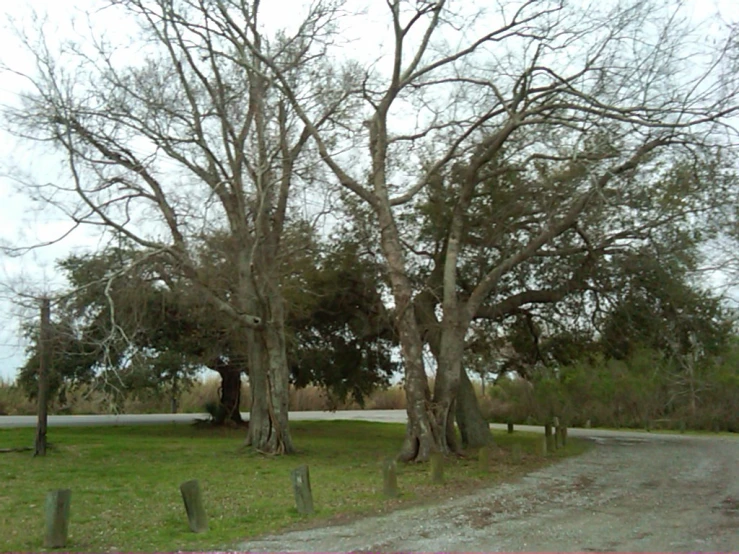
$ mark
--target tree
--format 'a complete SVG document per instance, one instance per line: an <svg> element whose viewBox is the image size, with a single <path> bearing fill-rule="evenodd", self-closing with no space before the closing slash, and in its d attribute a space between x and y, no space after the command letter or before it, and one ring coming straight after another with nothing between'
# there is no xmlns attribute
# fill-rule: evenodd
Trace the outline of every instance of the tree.
<svg viewBox="0 0 739 554"><path fill-rule="evenodd" d="M381 298L381 289L383 282L382 267L372 258L361 255L359 244L349 235L344 241L337 236L331 249L318 259L312 259L308 268L295 273L295 262L291 263L295 278L301 283L300 291L290 280L286 280L286 292L293 310L289 316L290 340L288 347L293 382L300 387L311 383L327 390L331 398L342 402L349 396L362 406L365 398L375 389L389 384L389 379L399 366L392 358L392 349L396 344L391 318Z"/></svg>
<svg viewBox="0 0 739 554"><path fill-rule="evenodd" d="M172 269L166 266L167 258L150 258L130 269L130 261L141 257L135 248L120 247L116 250L68 257L57 264L71 287L55 305L54 391L63 399L67 390L83 383L101 388L115 400L151 391L171 395L173 403L197 370L208 368L220 374L219 403L213 409L216 424L240 423L241 374L247 373L247 355L238 329L200 298L187 279L174 279ZM286 319L288 356L292 383L299 387L311 384L324 387L334 398L344 401L349 394L360 404L376 387L386 385L397 365L391 360L392 332L379 292L380 267L360 257L356 243L338 240L330 247L318 243L310 227L300 225L288 228L282 240L291 263L281 263L280 274L289 308ZM228 264L220 259L223 237L211 237L207 242L209 250L200 252L203 277L213 286L230 289ZM20 373L20 381L29 393L35 393L38 362L37 325L29 327L29 358Z"/></svg>
<svg viewBox="0 0 739 554"><path fill-rule="evenodd" d="M366 110L353 130L366 144L360 168L342 162L339 145L329 132L320 129L280 67L261 58L316 142L321 157L339 182L370 206L380 233L380 246L388 268L404 365L409 424L401 459L426 460L432 451L455 451L452 415L460 380L464 340L472 322L492 294L510 278L511 272L539 255L558 238L581 239L580 254L587 256L590 238L577 232L585 212L595 215L594 205L604 209L657 178L663 164L682 157L703 156L722 140L715 132L735 110L736 77L725 64L730 41L722 42L716 50L702 50L702 63L688 64L691 30L678 6L644 1L582 7L555 1L501 4L497 13L456 9L446 2L387 1L390 53L382 59L388 71L367 69L357 82ZM404 212L423 190L431 191L441 178L452 192L452 216L445 234L438 300L442 311L435 389L430 391L423 364L423 329L414 316L411 266L415 254L400 225ZM500 177L497 171L517 171L542 206L529 222L528 206L521 203L515 226L498 229L514 242L467 291L460 284L460 264L464 262L463 242L469 213L482 185ZM644 213L629 229L636 229L660 216ZM557 186L569 172L580 178L565 178L566 188ZM351 64L347 78L357 73Z"/></svg>
<svg viewBox="0 0 739 554"><path fill-rule="evenodd" d="M140 263L131 268L130 264L141 255L136 249L119 248L105 252L89 255L73 255L57 263L60 271L66 278L71 289L55 301L53 317L53 390L64 403L67 390L81 384L93 385L107 393L115 405L131 393L141 393L147 390L170 395L175 402L179 391L188 386L197 370L210 362L202 345L216 343L215 336L203 337L203 330L214 330L214 322L203 323L195 320L192 297L186 301L188 291L175 288L175 282L169 278L168 285L158 277L162 265L150 257L148 265ZM36 330L32 325L27 332L30 341L29 358L19 372L19 381L31 395L36 391L35 370L39 353Z"/></svg>
<svg viewBox="0 0 739 554"><path fill-rule="evenodd" d="M29 90L23 94L21 105L3 111L12 131L23 138L49 144L66 159L66 181L34 187L32 195L60 209L77 225L92 225L140 246L144 256L166 256L177 277L186 279L241 331L246 346L252 399L248 442L261 452L290 453L293 449L288 423L288 369L284 328L285 312L278 271L282 233L290 214L290 192L295 186L310 187L316 171L309 161L309 131L265 72L268 67L278 68L293 94L312 115L311 127L333 127L344 95L318 90L310 75L321 71L327 13L320 5L310 9L294 33L265 34L260 19L260 3L115 0L106 11L138 26L140 34L128 44L112 44L103 34L60 44L41 26L33 37L22 31L18 35L36 63L32 72L14 71L27 79ZM234 289L213 288L200 271L199 254L203 238L221 232L229 239L222 255L229 259ZM101 12L89 16L89 29L94 29Z"/></svg>
<svg viewBox="0 0 739 554"><path fill-rule="evenodd" d="M692 208L675 203L666 215L652 204L635 214L632 208L646 191L668 182L668 173L679 166L704 167L719 159L720 147L729 145L727 120L736 110L737 77L732 62L733 35L714 43L691 39L699 34L678 4L648 0L581 6L553 0L502 3L495 12L476 5L388 0L380 8L389 39L376 64L347 60L335 2L312 3L309 17L283 51L302 44L301 53L320 52L320 59L293 65L269 48L250 10L260 4L217 0L191 7L188 17L174 18L166 11L151 17L206 46L206 60L213 50L206 38L229 43L236 55L222 57L235 73L249 75L278 98L283 109L301 123L300 140L309 141L334 179L370 213L393 296L395 320L404 366L409 423L401 459L424 460L434 451L453 452L458 448L453 424L466 338L477 317L499 318L534 302L556 302L574 288L586 286L592 260L624 238L636 240L674 214L685 214ZM414 212L425 196L451 207L436 250L428 251L413 244ZM473 222L484 213L493 219L481 271L465 273L476 260L464 245L476 235ZM434 391L430 390L422 354L426 340L438 359ZM568 268L549 280L543 268L563 262ZM425 284L417 285L420 264L432 259ZM506 211L496 212L494 198L507 198ZM599 217L608 221L607 234L600 235ZM337 125L326 113L348 116ZM149 14L138 2L122 3ZM712 29L713 36L724 36L724 29Z"/></svg>
<svg viewBox="0 0 739 554"><path fill-rule="evenodd" d="M611 309L603 317L600 341L605 355L619 360L632 359L644 348L657 353L669 363L671 388L676 396L688 398L689 416L695 419L701 383L700 373L711 365L711 361L728 350L732 336L733 324L722 305L720 298L689 283L688 269L676 259L668 260L657 258L648 251L632 257L626 261L631 267L626 281L615 296Z"/></svg>

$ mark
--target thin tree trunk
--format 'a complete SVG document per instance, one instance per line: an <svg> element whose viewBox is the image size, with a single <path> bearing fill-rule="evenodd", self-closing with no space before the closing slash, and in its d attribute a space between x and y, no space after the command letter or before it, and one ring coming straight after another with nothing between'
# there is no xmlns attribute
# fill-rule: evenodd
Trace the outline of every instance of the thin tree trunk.
<svg viewBox="0 0 739 554"><path fill-rule="evenodd" d="M40 361L38 375L38 408L37 413L38 417L35 441L35 447L34 456L45 456L47 444L48 383L49 364L51 343L50 345L50 302L48 298L43 298L41 305L41 313L39 337L40 355Z"/></svg>

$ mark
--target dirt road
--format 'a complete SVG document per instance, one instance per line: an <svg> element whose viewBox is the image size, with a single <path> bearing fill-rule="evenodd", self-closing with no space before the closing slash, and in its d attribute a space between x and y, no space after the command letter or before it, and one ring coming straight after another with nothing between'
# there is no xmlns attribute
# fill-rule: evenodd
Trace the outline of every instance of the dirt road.
<svg viewBox="0 0 739 554"><path fill-rule="evenodd" d="M356 521L350 524L300 531L262 538L238 545L239 550L268 551L542 551L739 551L739 440L728 437L719 438L610 433L607 438L595 438L596 446L583 456L572 458L527 476L518 482L509 483L462 498L441 501L434 507L419 507Z"/></svg>

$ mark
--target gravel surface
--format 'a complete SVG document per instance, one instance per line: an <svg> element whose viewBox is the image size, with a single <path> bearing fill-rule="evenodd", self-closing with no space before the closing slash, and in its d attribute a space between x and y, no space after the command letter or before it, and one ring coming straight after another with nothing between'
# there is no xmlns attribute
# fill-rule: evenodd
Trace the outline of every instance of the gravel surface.
<svg viewBox="0 0 739 554"><path fill-rule="evenodd" d="M237 550L260 551L331 551L358 552L381 551L667 551L739 551L739 440L732 437L699 437L609 433L607 437L593 438L596 447L580 457L571 458L514 482L487 489L470 496L440 500L435 506L417 507L380 516L357 520L349 524L298 531L256 539L239 545Z"/></svg>

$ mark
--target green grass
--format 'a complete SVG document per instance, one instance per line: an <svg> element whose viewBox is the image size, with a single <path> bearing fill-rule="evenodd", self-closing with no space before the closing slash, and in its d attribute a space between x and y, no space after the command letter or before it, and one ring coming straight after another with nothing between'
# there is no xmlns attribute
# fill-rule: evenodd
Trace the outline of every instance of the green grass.
<svg viewBox="0 0 739 554"><path fill-rule="evenodd" d="M72 488L71 519L67 551L166 551L229 548L245 538L292 527L319 524L363 514L375 513L464 493L536 469L560 457L577 454L586 449L585 443L571 440L567 448L545 458L537 454L541 436L517 432L512 435L495 432L500 449L491 456L491 472L480 471L474 451L467 457L450 459L445 470L445 485L429 485L427 464L400 465L398 477L401 499L389 500L382 498L381 460L398 452L404 433L404 425L338 421L334 422L295 422L291 426L299 453L289 457L265 457L243 449L244 431L178 425L158 426L51 428L48 437L53 446L45 458L33 458L29 452L0 454L0 551L42 551L45 495L50 489ZM200 479L210 526L208 533L198 535L189 531L179 489L180 483L190 479ZM289 475L291 470L301 464L309 464L316 515L307 518L297 515ZM32 445L34 429L0 429L0 448ZM514 464L509 451L513 443L521 443L524 455L520 464Z"/></svg>

